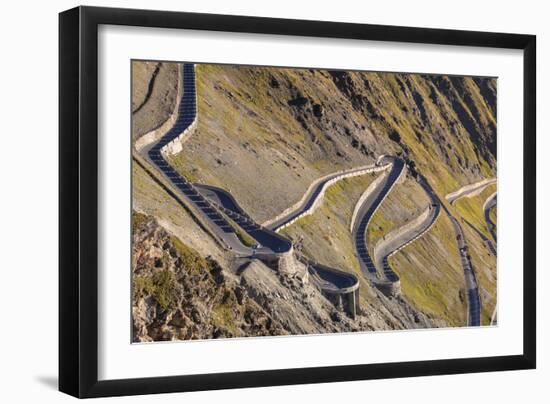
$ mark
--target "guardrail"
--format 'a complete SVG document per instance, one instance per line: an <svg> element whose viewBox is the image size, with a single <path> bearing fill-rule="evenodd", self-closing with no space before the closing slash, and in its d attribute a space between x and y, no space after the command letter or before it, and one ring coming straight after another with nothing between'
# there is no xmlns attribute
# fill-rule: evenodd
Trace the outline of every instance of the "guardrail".
<svg viewBox="0 0 550 404"><path fill-rule="evenodd" d="M300 201L289 208L275 218L264 223L264 225L269 227L273 230L277 232L291 225L305 216L313 214L323 201L326 190L335 183L341 180L380 171L384 169L376 165L370 165L329 174L313 182L308 189ZM298 211L308 204L308 196L325 180L323 184L321 189L315 198L310 207L297 214ZM286 216L289 220L283 220ZM280 224L272 225L280 221ZM329 180L326 179L335 176Z"/></svg>

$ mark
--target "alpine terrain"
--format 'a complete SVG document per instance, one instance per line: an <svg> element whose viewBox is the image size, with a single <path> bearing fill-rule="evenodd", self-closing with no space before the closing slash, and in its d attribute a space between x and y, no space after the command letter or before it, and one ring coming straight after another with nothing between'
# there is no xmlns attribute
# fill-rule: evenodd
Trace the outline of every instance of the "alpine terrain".
<svg viewBox="0 0 550 404"><path fill-rule="evenodd" d="M405 329L496 325L497 246L496 117L497 82L496 78L204 64L134 61L132 65L132 208L133 338L135 342Z"/></svg>

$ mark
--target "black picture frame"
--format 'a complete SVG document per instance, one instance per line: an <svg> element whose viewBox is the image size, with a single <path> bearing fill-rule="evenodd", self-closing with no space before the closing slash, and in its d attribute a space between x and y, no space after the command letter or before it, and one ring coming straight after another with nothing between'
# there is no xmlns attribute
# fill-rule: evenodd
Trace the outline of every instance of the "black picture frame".
<svg viewBox="0 0 550 404"><path fill-rule="evenodd" d="M312 21L144 10L79 7L60 13L59 18L59 309L59 390L80 398L299 384L494 371L536 368L536 175L536 36L527 35ZM98 375L98 124L98 28L100 24L201 30L367 40L413 43L520 49L524 54L523 133L524 150L523 163L524 170L523 301L523 355L506 356L288 369L99 381Z"/></svg>

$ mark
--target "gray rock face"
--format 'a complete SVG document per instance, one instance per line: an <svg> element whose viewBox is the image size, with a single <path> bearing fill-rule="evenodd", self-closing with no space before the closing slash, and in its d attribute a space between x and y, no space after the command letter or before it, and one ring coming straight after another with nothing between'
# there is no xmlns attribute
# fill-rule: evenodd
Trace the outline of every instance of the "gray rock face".
<svg viewBox="0 0 550 404"><path fill-rule="evenodd" d="M134 213L133 258L133 342L143 342L254 336L331 333L435 326L434 322L416 311L404 301L379 295L384 302L384 311L368 306L353 321L338 308L339 302L330 302L303 274L308 272L298 260L292 260L293 271L278 271L268 267L258 260L239 262L234 272L231 268L223 268L211 258L203 258L195 251L171 235L151 217Z"/></svg>

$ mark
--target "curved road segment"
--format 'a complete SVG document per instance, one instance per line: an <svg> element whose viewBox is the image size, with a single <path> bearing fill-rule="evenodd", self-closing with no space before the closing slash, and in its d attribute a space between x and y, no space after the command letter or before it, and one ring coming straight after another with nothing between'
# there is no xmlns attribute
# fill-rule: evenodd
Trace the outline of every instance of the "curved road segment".
<svg viewBox="0 0 550 404"><path fill-rule="evenodd" d="M227 215L252 237L262 245L274 251L286 252L292 247L291 242L285 237L267 228L256 223L240 206L233 196L228 192L218 187L202 184L194 184L198 191L219 209ZM318 263L306 258L301 259L308 267L316 282L322 287L325 292L336 293L347 293L353 291L359 287L357 276Z"/></svg>
<svg viewBox="0 0 550 404"><path fill-rule="evenodd" d="M462 228L457 220L448 212L451 221L455 230L456 238L462 265L464 271L468 304L468 326L479 326L481 322L480 320L481 312L481 303L475 273L468 253L464 235Z"/></svg>
<svg viewBox="0 0 550 404"><path fill-rule="evenodd" d="M195 122L197 114L194 64L183 64L183 93L179 107L177 118L172 128L164 135L149 150L145 149L146 157L177 189L185 201L201 213L217 237L225 243L226 247L241 256L256 256L285 253L292 249L291 241L272 230L283 226L311 208L329 181L343 173L337 173L325 177L309 190L302 203L293 211L265 227L258 224L241 208L233 196L223 189L203 184L191 184L173 168L163 156L162 149L178 137ZM376 165L391 164L391 168L364 201L360 207L352 231L361 269L367 278L375 282L396 282L400 279L387 264L387 257L418 237L429 229L437 217L441 206L438 199L429 187L424 187L434 202L426 218L399 237L387 244L381 252L383 259L380 272L367 251L366 233L370 220L404 170L405 165L402 159L385 155ZM325 292L331 294L353 293L354 298L360 283L355 275L302 258L308 269L313 281ZM452 220L455 228L467 285L469 308L469 325L480 325L480 304L475 277L467 252L461 227L445 208ZM230 218L260 244L252 247L245 246L238 238L235 230L225 217ZM477 191L489 184L481 184L453 194L449 202ZM355 171L360 171L366 168L362 167Z"/></svg>
<svg viewBox="0 0 550 404"><path fill-rule="evenodd" d="M164 135L146 153L146 157L177 189L185 201L196 209L209 224L215 235L223 241L227 247L238 255L249 256L256 256L278 254L289 252L292 248L292 243L286 238L254 222L238 204L234 197L225 190L202 184L191 184L173 168L163 156L162 149L178 137L195 122L197 114L195 79L195 69L193 64L183 64L183 92L176 121L171 129ZM359 279L354 275L307 260L306 264L315 281L324 292L336 294L355 292L359 286ZM238 238L235 230L228 221L224 218L224 214L236 223L261 245L247 248Z"/></svg>
<svg viewBox="0 0 550 404"><path fill-rule="evenodd" d="M462 228L457 219L445 208L446 212L451 220L454 227L462 265L465 275L466 287L468 303L468 326L479 326L481 322L481 302L475 272L469 256L467 246ZM463 187L457 191L446 195L446 199L451 205L459 199L465 197L476 195L488 186L496 182L496 178L490 178ZM496 250L492 242L482 235L482 237L488 246L491 252L496 256ZM485 210L486 204L491 203L491 199L494 195L494 202L496 205L496 192L486 200L483 208L487 216L490 209ZM471 224L466 223L476 230Z"/></svg>
<svg viewBox="0 0 550 404"><path fill-rule="evenodd" d="M365 276L375 282L384 281L395 282L399 280L397 276L391 269L387 272L379 273L368 251L366 236L368 224L376 211L391 189L393 185L404 170L405 165L402 159L390 157L384 157L391 161L391 167L389 171L383 174L383 178L377 185L373 191L368 195L359 209L352 231L352 237L354 241L361 269Z"/></svg>
<svg viewBox="0 0 550 404"><path fill-rule="evenodd" d="M175 139L196 120L196 105L194 71L194 65L185 64L183 68L183 74L184 80L183 87L184 89L178 112L177 118L172 128L155 143L147 152L146 158L174 185L185 201L199 211L217 237L223 241L228 248L234 251L238 254L248 255L252 253L252 250L241 243L235 231L219 212L182 176L167 162L162 153L162 148Z"/></svg>
<svg viewBox="0 0 550 404"><path fill-rule="evenodd" d="M456 201L461 198L466 197L473 196L478 194L483 191L483 189L492 184L496 182L496 178L489 178L472 184L466 185L462 187L458 190L447 195L446 196L447 201L452 205Z"/></svg>
<svg viewBox="0 0 550 404"><path fill-rule="evenodd" d="M496 224L491 220L490 216L490 212L492 208L496 207L497 203L497 193L496 191L491 195L489 196L485 202L483 207L485 220L489 231L493 238L494 242L488 241L490 248L496 258L497 252L495 246L497 239ZM494 325L497 320L497 306L496 303L491 318L491 325Z"/></svg>
<svg viewBox="0 0 550 404"><path fill-rule="evenodd" d="M430 204L424 212L410 222L394 230L385 236L383 240L376 245L374 251L375 264L377 268L382 268L385 274L393 274L399 279L395 273L391 269L389 265L388 258L399 251L406 246L419 238L428 231L435 222L439 215L441 207L440 200L424 178L420 176L419 182L431 200Z"/></svg>
<svg viewBox="0 0 550 404"><path fill-rule="evenodd" d="M315 181L312 186L308 189L303 197L301 202L287 213L272 221L268 221L265 226L274 231L278 231L302 216L312 208L323 195L330 183L340 177L348 177L356 175L360 175L373 169L376 165L359 167L345 171L342 171L330 174Z"/></svg>
<svg viewBox="0 0 550 404"><path fill-rule="evenodd" d="M267 248L271 251L277 253L284 253L290 251L292 247L291 242L284 237L256 223L240 206L232 195L228 192L220 188L208 185L200 184L194 184L195 188L217 208L229 217L244 230L262 246Z"/></svg>
<svg viewBox="0 0 550 404"><path fill-rule="evenodd" d="M497 205L497 193L496 191L491 195L489 196L485 202L483 207L485 220L487 225L487 227L495 242L497 241L496 228L496 224L492 221L490 217L490 213L491 209Z"/></svg>

